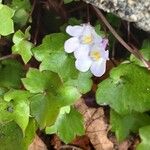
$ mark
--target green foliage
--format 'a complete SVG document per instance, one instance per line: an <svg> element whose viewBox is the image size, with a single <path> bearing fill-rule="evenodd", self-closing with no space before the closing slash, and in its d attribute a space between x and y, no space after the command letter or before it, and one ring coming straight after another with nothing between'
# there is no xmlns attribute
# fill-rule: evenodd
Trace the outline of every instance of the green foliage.
<svg viewBox="0 0 150 150"><path fill-rule="evenodd" d="M61 81L57 74L53 73L54 72L46 71L40 72L38 69L30 68L26 76L26 78L22 79L24 85L26 89L30 91L32 93L43 93L48 91L52 91L55 90L61 86Z"/></svg>
<svg viewBox="0 0 150 150"><path fill-rule="evenodd" d="M54 125L50 127L47 127L46 129L46 133L50 134L55 133L59 136L61 140L65 142L66 144L72 141L77 135L80 136L84 134L83 118L82 117L80 113L78 112L73 108L72 107L69 113L67 112L60 112L59 116L58 116L56 121Z"/></svg>
<svg viewBox="0 0 150 150"><path fill-rule="evenodd" d="M99 84L99 87L96 94L96 98L99 105L100 104L106 103L107 104L117 112L120 114L129 114L133 112L144 112L150 110L150 103L149 99L150 95L150 84L146 81L150 81L150 78L149 71L145 68L135 65L131 63L125 63L127 64L122 64L115 68L110 72L110 77Z"/></svg>
<svg viewBox="0 0 150 150"><path fill-rule="evenodd" d="M31 144L35 136L35 132L37 128L35 124L35 121L32 119L30 119L30 121L26 130L25 133L26 136L24 137L21 130L19 126L14 122L13 121L6 124L0 124L0 144L2 149L5 150L26 150L28 149L28 145Z"/></svg>
<svg viewBox="0 0 150 150"><path fill-rule="evenodd" d="M140 50L140 51L142 55L143 57L144 55L145 60L150 61L150 40L148 39L147 39L143 41L143 44L141 49ZM145 67L145 66L142 61L141 61L138 59L132 54L130 57L130 61L138 65Z"/></svg>
<svg viewBox="0 0 150 150"><path fill-rule="evenodd" d="M113 14L112 13L108 13L106 17L107 17L107 19L112 26L118 28L121 24L121 19Z"/></svg>
<svg viewBox="0 0 150 150"><path fill-rule="evenodd" d="M101 30L101 24L100 26L99 21L94 27L97 34L101 36L101 37L105 37L105 33Z"/></svg>
<svg viewBox="0 0 150 150"><path fill-rule="evenodd" d="M147 126L140 128L139 132L142 142L138 145L136 149L139 150L149 150L150 146L150 141L149 143L150 137L150 133L149 135L150 131L150 126Z"/></svg>
<svg viewBox="0 0 150 150"><path fill-rule="evenodd" d="M0 27L0 35L1 35L5 36L10 34L14 32L14 24L12 18L14 15L14 10L5 5L1 4L0 5L0 22L1 20Z"/></svg>
<svg viewBox="0 0 150 150"><path fill-rule="evenodd" d="M69 38L65 30L68 25L78 25L82 23L82 21L75 18L70 18L67 23L63 24L60 18L50 10L46 10L45 6L49 6L45 3L40 3L42 5L41 9L38 1L33 2L32 7L29 0L10 0L3 2L8 5L5 5L0 0L0 35L8 37L2 37L0 41L0 49L2 57L0 63L0 147L4 150L27 150L29 145L34 139L37 129L46 129L46 134L57 134L61 140L67 143L71 142L76 136L80 136L84 134L83 116L72 106L82 95L80 94L85 94L91 90L93 83L91 78L92 74L89 72L79 72L75 67L75 59L72 54L69 54L64 51L64 43ZM137 133L139 131L142 142L138 145L137 149L142 150L149 149L150 145L149 144L150 117L146 111L150 111L150 83L149 85L150 77L149 72L142 62L138 60L131 54L130 62L121 64L117 67L113 68L110 73L110 77L100 83L96 92L96 101L100 104L106 104L111 107L110 118L110 122L112 129L116 134L117 139L120 141L124 140L131 133ZM28 24L31 20L31 16L35 17L37 10L38 7L43 11L43 15L37 13L37 22L33 22L31 32L36 34L31 37L39 41L44 34L52 33L44 37L41 44L35 47L31 41L30 43L31 36L29 31L30 27L26 28ZM148 39L143 42L143 45L140 51L146 60L150 61L150 41ZM121 20L112 14L106 14L107 19L115 29L119 28L121 24ZM12 54L16 54L21 56L24 63L24 66L20 64L20 57L15 56L14 58L5 60L4 54L10 54L9 48L12 48ZM110 32L109 34L109 49L111 50L114 46L116 41ZM95 27L96 32L103 37L107 36L101 30L101 25L96 22ZM64 0L64 4L69 8L77 0ZM65 13L59 16L65 19ZM60 29L61 33L53 33L54 31L58 31ZM15 32L14 36L6 36L8 35ZM41 27L49 27L49 29L43 29ZM36 33L34 27L34 26L36 26ZM32 55L34 57L31 62ZM13 47L12 42L14 43Z"/></svg>
<svg viewBox="0 0 150 150"><path fill-rule="evenodd" d="M14 122L10 122L7 124L0 124L0 144L2 149L3 147L3 150L19 150L23 148L21 143L22 141L23 135L21 130L18 125Z"/></svg>
<svg viewBox="0 0 150 150"><path fill-rule="evenodd" d="M45 36L45 38L43 40L41 45L32 49L34 56L38 61L43 61L47 56L48 55L52 52L55 51L64 50L64 43L66 39L67 41L68 36L66 34L60 33L55 33Z"/></svg>
<svg viewBox="0 0 150 150"><path fill-rule="evenodd" d="M30 11L31 7L30 2L29 0L12 0L10 7L14 9L15 11L15 13L13 19L16 24L22 27L22 26L26 25L27 22L30 16Z"/></svg>
<svg viewBox="0 0 150 150"><path fill-rule="evenodd" d="M69 105L73 104L80 96L80 94L76 88L75 87L66 85L62 83L60 77L56 73L49 71L44 71L40 72L39 70L35 69L30 69L28 73L26 78L22 79L24 85L26 89L30 91L31 93L35 93L35 94L31 99L31 114L35 117L41 128L44 128L45 126L53 124L59 112L59 110L62 106Z"/></svg>
<svg viewBox="0 0 150 150"><path fill-rule="evenodd" d="M14 44L15 44L12 48L13 55L14 54L20 54L25 64L31 59L32 55L31 48L32 50L33 44L26 39L30 38L30 35L28 29L27 29L25 33L25 34L21 31L19 30L14 34L13 39Z"/></svg>
<svg viewBox="0 0 150 150"><path fill-rule="evenodd" d="M85 93L89 91L90 91L92 84L91 76L92 76L89 72L83 73L77 71L74 64L75 64L75 60L72 56L65 53L64 50L64 42L66 41L67 37L65 34L59 33L54 33L56 34L52 34L45 37L41 45L36 48L33 49L33 52L35 57L38 61L42 61L42 63L40 65L40 69L41 71L45 70L49 70L55 72L60 76L61 80L64 84L77 87L77 88L81 93Z"/></svg>
<svg viewBox="0 0 150 150"><path fill-rule="evenodd" d="M139 128L150 124L150 119L149 115L145 114L146 113L140 114L141 113L136 113L125 115L120 115L114 111L112 110L111 109L110 119L110 123L112 127L112 131L114 131L118 140L121 141L125 140L129 134L130 132L134 132L134 133L138 132L138 130Z"/></svg>
<svg viewBox="0 0 150 150"><path fill-rule="evenodd" d="M8 92L4 95L4 101L2 98L0 103L1 107L0 110L1 114L0 121L1 122L3 123L8 122L13 120L14 121L19 125L23 132L24 133L29 121L29 116L30 112L29 103L28 99L30 95L27 91L13 90L12 90Z"/></svg>
<svg viewBox="0 0 150 150"><path fill-rule="evenodd" d="M20 88L21 86L21 79L24 75L23 67L19 62L15 60L8 59L6 60L1 61L0 66L0 87L13 88Z"/></svg>

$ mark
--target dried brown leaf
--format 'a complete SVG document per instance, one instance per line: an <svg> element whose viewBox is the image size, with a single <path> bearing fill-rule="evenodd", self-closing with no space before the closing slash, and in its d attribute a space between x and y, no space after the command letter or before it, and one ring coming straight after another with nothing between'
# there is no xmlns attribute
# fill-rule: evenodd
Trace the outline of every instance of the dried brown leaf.
<svg viewBox="0 0 150 150"><path fill-rule="evenodd" d="M35 139L34 140L30 146L29 146L28 150L47 150L47 148L43 141L36 135Z"/></svg>
<svg viewBox="0 0 150 150"><path fill-rule="evenodd" d="M104 111L102 107L95 109L97 108L90 108L86 106L83 99L82 99L78 101L75 106L76 106L77 110L82 114L84 118L84 122L86 131L86 134L89 138L95 149L96 150L113 150L113 143L109 140L107 136L108 130L108 125L105 120Z"/></svg>

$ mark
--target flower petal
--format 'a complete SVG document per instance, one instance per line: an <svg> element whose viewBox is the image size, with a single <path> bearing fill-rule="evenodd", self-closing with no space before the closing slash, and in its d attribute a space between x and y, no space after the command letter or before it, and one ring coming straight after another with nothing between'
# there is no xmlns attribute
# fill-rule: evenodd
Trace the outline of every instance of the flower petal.
<svg viewBox="0 0 150 150"><path fill-rule="evenodd" d="M76 68L80 71L83 72L84 72L88 71L92 63L92 60L88 57L87 57L83 59L77 59L75 63Z"/></svg>
<svg viewBox="0 0 150 150"><path fill-rule="evenodd" d="M76 59L82 59L86 56L88 56L90 50L90 46L89 45L85 45L81 44L80 45L78 49L74 51L74 55Z"/></svg>
<svg viewBox="0 0 150 150"><path fill-rule="evenodd" d="M102 37L96 33L96 32L93 27L92 33L94 38L94 43L96 44L100 44L102 41Z"/></svg>
<svg viewBox="0 0 150 150"><path fill-rule="evenodd" d="M93 75L97 77L100 77L105 73L106 69L106 60L105 59L101 59L98 61L93 62L90 69Z"/></svg>
<svg viewBox="0 0 150 150"><path fill-rule="evenodd" d="M85 35L91 35L92 33L93 28L92 27L90 24L84 24L83 27L83 35L87 36Z"/></svg>
<svg viewBox="0 0 150 150"><path fill-rule="evenodd" d="M105 59L108 60L109 60L109 51L107 51L109 50L105 51Z"/></svg>
<svg viewBox="0 0 150 150"><path fill-rule="evenodd" d="M106 52L105 50L102 44L102 47L101 44L94 44L91 48L91 52L94 51L99 51L101 56L101 58L106 59L104 60L109 60L109 51L107 50Z"/></svg>
<svg viewBox="0 0 150 150"><path fill-rule="evenodd" d="M77 37L81 36L82 33L84 28L82 27L84 26L79 26L77 25L73 26L69 25L68 27L67 25L66 31L69 35Z"/></svg>
<svg viewBox="0 0 150 150"><path fill-rule="evenodd" d="M74 52L77 48L78 50L78 48L80 44L78 38L74 37L73 37L69 39L65 42L64 46L65 52L70 53Z"/></svg>

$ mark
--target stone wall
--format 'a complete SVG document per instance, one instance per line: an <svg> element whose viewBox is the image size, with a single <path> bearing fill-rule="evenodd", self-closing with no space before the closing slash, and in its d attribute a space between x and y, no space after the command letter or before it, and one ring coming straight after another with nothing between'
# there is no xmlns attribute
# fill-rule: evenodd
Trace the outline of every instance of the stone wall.
<svg viewBox="0 0 150 150"><path fill-rule="evenodd" d="M92 4L105 11L110 12L114 14L115 14L121 18L130 22L135 22L136 25L140 28L146 31L150 32L150 0L82 0L88 3Z"/></svg>

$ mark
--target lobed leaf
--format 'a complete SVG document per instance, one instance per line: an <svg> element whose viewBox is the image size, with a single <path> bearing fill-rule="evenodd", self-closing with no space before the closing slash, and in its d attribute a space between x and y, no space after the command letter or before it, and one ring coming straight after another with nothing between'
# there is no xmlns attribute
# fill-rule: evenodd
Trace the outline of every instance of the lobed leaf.
<svg viewBox="0 0 150 150"><path fill-rule="evenodd" d="M133 112L144 112L150 109L150 103L149 99L150 95L150 83L148 82L150 79L149 71L145 68L136 65L132 63L125 63L127 64L122 64L115 68L110 72L110 77L100 83L96 94L96 99L98 104L107 104L117 112L120 114L129 114Z"/></svg>
<svg viewBox="0 0 150 150"><path fill-rule="evenodd" d="M54 125L50 127L47 127L46 129L46 133L50 134L52 133L56 133L60 138L62 140L66 143L68 143L72 141L77 135L80 136L84 134L84 130L83 121L82 115L73 108L72 107L69 113L65 112L67 113L60 113Z"/></svg>
<svg viewBox="0 0 150 150"><path fill-rule="evenodd" d="M0 35L6 36L14 32L14 24L12 18L14 15L14 10L7 6L2 4L0 4L0 22L1 20L0 27Z"/></svg>
<svg viewBox="0 0 150 150"><path fill-rule="evenodd" d="M150 133L149 135L150 131L150 126L147 126L140 128L139 132L142 142L139 144L138 145L136 148L138 150L149 150L150 146L149 140L150 138Z"/></svg>
<svg viewBox="0 0 150 150"><path fill-rule="evenodd" d="M150 124L150 116L145 113L141 114L142 113L136 113L125 115L120 115L114 111L112 110L111 109L110 118L110 123L112 127L112 131L114 131L118 140L121 141L125 140L130 133L131 132L137 133L139 129L140 128L142 127Z"/></svg>

